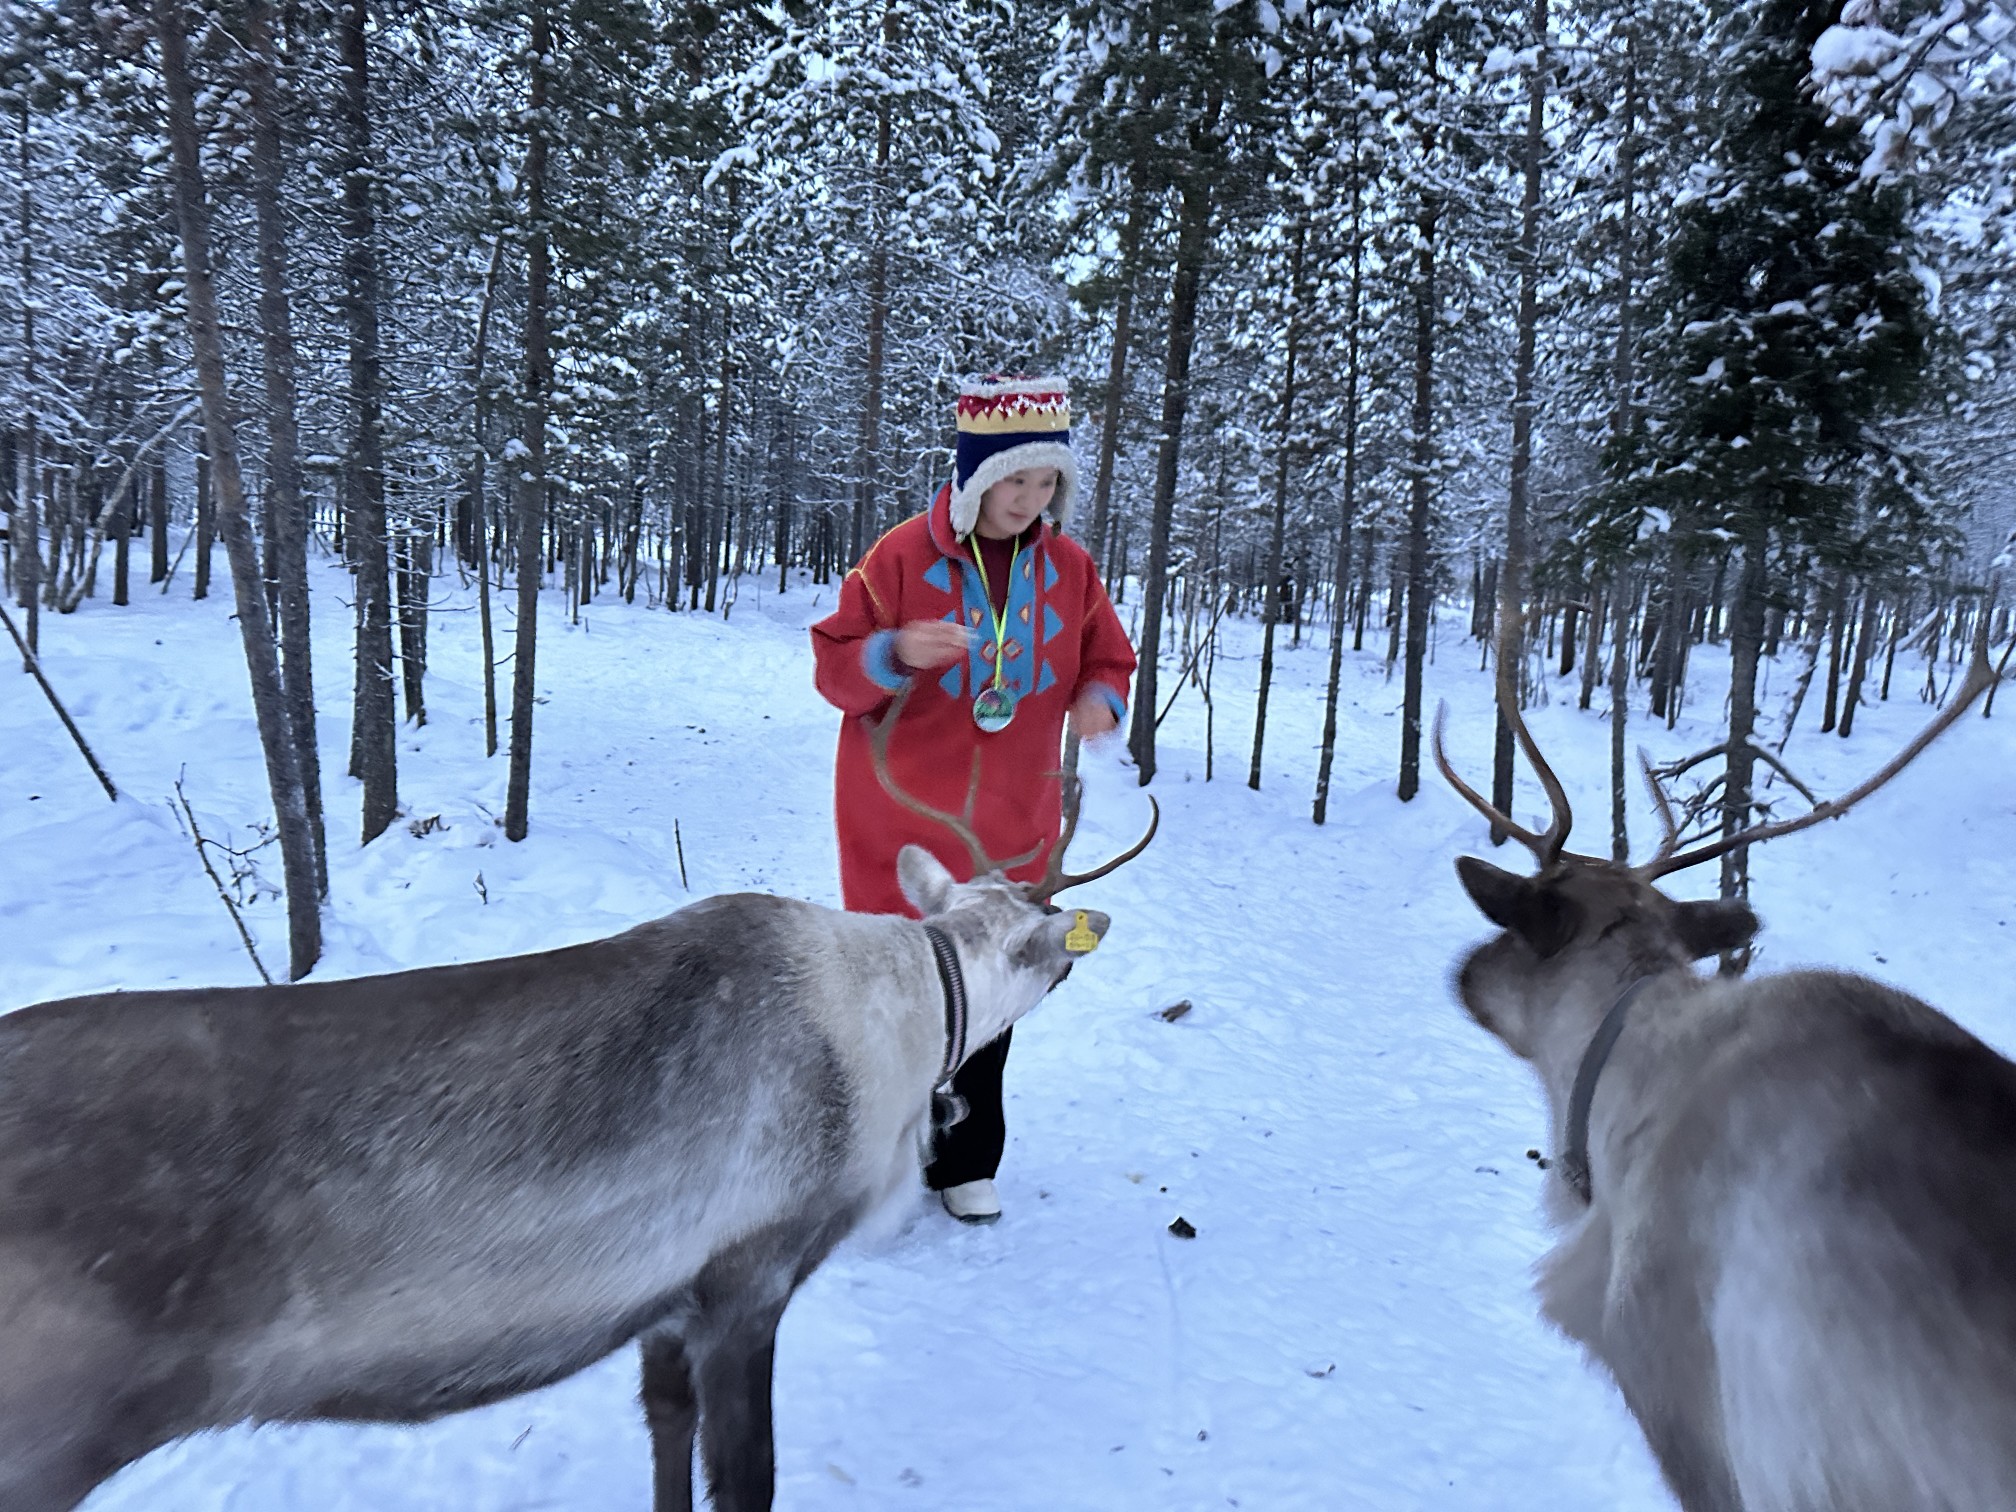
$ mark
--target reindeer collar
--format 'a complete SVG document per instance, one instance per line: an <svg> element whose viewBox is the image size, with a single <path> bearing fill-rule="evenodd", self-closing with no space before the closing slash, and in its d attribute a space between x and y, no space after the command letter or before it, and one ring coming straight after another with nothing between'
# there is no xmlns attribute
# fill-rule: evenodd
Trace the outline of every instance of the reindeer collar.
<svg viewBox="0 0 2016 1512"><path fill-rule="evenodd" d="M1655 978L1642 976L1626 986L1604 1017L1580 1061L1572 1089L1567 1119L1566 1145L1557 1162L1568 1185L1586 1205L1593 1200L1588 1145L1590 1115L1598 1079L1626 1023L1627 1012L1641 992Z"/></svg>
<svg viewBox="0 0 2016 1512"><path fill-rule="evenodd" d="M968 1001L963 973L954 944L948 935L937 926L927 923L923 926L932 949L944 998L946 1029L946 1049L940 1075L935 1085L941 1088L947 1086L965 1058L968 1027Z"/></svg>

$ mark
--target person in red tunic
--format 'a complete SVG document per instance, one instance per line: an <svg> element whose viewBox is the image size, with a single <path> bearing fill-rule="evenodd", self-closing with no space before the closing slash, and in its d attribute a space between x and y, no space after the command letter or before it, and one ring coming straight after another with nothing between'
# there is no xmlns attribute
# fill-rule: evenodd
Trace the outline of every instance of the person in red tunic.
<svg viewBox="0 0 2016 1512"><path fill-rule="evenodd" d="M974 753L981 753L981 776L971 824L991 858L1031 857L1007 873L1013 880L1038 880L1061 829L1061 747L1066 718L1085 741L1110 735L1121 723L1136 657L1086 550L1063 534L1077 490L1066 385L1062 379L988 379L961 387L955 474L926 511L886 532L847 575L836 612L812 627L818 691L843 712L836 763L835 803L843 900L848 910L916 915L897 883L896 857L904 844L921 844L962 879L974 863L953 832L890 799L874 773L869 731L900 691L911 690L888 744L888 768L895 784L924 803L957 814L965 807ZM993 1181L1005 1142L1001 1087L1010 1035L970 1056L952 1083L968 1116L936 1134L927 1180L953 1217L989 1223L1000 1214Z"/></svg>

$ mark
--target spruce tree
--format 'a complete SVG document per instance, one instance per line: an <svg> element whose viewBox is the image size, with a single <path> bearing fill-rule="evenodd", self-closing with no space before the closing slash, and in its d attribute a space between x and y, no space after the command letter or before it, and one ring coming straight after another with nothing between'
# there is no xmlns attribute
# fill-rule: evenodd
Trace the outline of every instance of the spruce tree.
<svg viewBox="0 0 2016 1512"><path fill-rule="evenodd" d="M1707 158L1694 166L1677 208L1659 302L1665 313L1652 342L1647 413L1624 461L1639 504L1663 507L1688 546L1710 541L1735 544L1742 556L1731 622L1732 694L1722 824L1731 833L1747 823L1751 808L1757 671L1776 552L1842 549L1871 495L1892 490L1907 462L1880 427L1916 400L1934 345L1931 313L1914 250L1912 188L1905 177L1864 178L1864 149L1852 124L1833 119L1811 90L1812 45L1839 16L1831 0L1767 0L1726 20L1718 74L1725 82ZM1747 883L1747 855L1740 848L1724 858L1723 895L1741 895Z"/></svg>

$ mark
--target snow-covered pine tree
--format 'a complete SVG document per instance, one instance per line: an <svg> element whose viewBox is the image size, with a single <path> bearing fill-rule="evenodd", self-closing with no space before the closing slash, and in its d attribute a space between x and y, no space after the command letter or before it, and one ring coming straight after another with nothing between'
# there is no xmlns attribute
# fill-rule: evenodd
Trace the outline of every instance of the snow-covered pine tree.
<svg viewBox="0 0 2016 1512"><path fill-rule="evenodd" d="M1768 0L1726 19L1716 38L1724 91L1713 114L1709 146L1680 201L1659 292L1662 319L1649 339L1646 414L1628 476L1642 508L1662 507L1683 539L1731 543L1741 554L1731 620L1732 695L1722 812L1726 832L1745 826L1752 811L1757 674L1776 552L1839 550L1853 537L1860 508L1894 485L1910 459L1885 443L1880 424L1915 401L1933 353L1932 313L1916 254L1911 186L1901 178L1866 180L1860 171L1865 154L1853 126L1831 118L1809 81L1812 47L1839 13L1827 0ZM1739 897L1747 886L1747 854L1739 847L1723 859L1722 894Z"/></svg>

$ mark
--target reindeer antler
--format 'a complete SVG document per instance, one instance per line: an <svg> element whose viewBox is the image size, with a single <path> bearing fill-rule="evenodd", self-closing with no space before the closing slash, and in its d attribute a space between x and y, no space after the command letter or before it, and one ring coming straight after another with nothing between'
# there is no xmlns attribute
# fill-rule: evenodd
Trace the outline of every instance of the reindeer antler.
<svg viewBox="0 0 2016 1512"><path fill-rule="evenodd" d="M1433 728L1432 747L1437 767L1452 787L1495 826L1533 851L1543 872L1561 859L1572 822L1572 810L1563 784L1539 751L1518 707L1516 659L1506 654L1514 639L1511 632L1517 612L1509 600L1501 607L1497 646L1496 704L1548 796L1552 820L1544 834L1535 834L1496 808L1456 775L1443 747L1447 703L1439 704Z"/></svg>
<svg viewBox="0 0 2016 1512"><path fill-rule="evenodd" d="M1144 835L1125 851L1088 872L1068 873L1063 870L1064 856L1075 835L1082 805L1082 785L1077 770L1079 746L1078 736L1074 733L1067 736L1063 765L1059 775L1062 786L1063 828L1060 837L1052 848L1044 877L1030 888L1030 897L1037 902L1048 902L1057 892L1102 878L1141 854L1153 839L1159 828L1159 805L1150 794L1151 821Z"/></svg>
<svg viewBox="0 0 2016 1512"><path fill-rule="evenodd" d="M1677 851L1678 834L1671 822L1670 806L1654 786L1668 830L1665 841L1651 860L1631 869L1646 882L1719 857L1732 849L1793 833L1838 816L1887 784L1965 713L1974 701L1997 681L1998 675L1986 660L1985 634L1977 635L1965 682L1948 704L1894 758L1865 781L1838 799L1816 802L1808 812L1790 819L1759 824L1710 840L1685 851Z"/></svg>
<svg viewBox="0 0 2016 1512"><path fill-rule="evenodd" d="M1675 815L1671 801L1657 779L1658 772L1641 748L1640 764L1663 826L1663 839L1651 859L1630 869L1635 876L1650 881L1716 858L1733 849L1799 831L1842 814L1892 780L1950 726L2001 676L1987 661L1987 616L1984 612L1976 632L1966 680L1948 704L1892 760L1857 787L1837 799L1820 801L1771 753L1757 748L1756 755L1785 775L1814 806L1806 813L1790 819L1755 824L1681 851L1683 824ZM1439 705L1433 728L1432 754L1442 775L1458 793L1496 827L1534 851L1543 871L1561 858L1572 817L1565 791L1551 767L1544 761L1517 708L1515 669L1506 657L1513 611L1508 604L1501 612L1498 645L1497 703L1549 798L1554 818L1546 832L1538 835L1513 821L1464 782L1451 767L1444 746L1445 704ZM1663 770L1670 776L1726 750L1726 742Z"/></svg>
<svg viewBox="0 0 2016 1512"><path fill-rule="evenodd" d="M886 794L909 811L948 827L966 847L973 862L974 879L995 871L1004 872L1032 861L1042 847L1035 847L1015 857L997 861L988 854L972 824L981 779L982 751L975 749L963 811L957 815L923 802L897 784L888 769L889 740L910 696L911 686L907 684L892 700L884 716L870 725L870 739L874 773Z"/></svg>

